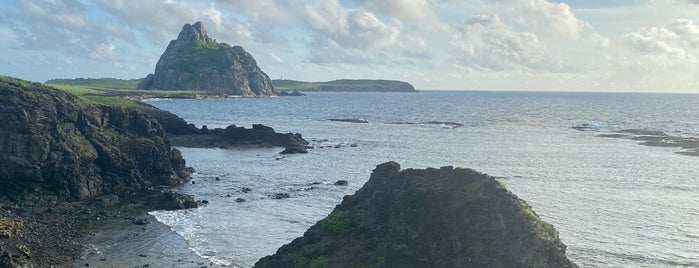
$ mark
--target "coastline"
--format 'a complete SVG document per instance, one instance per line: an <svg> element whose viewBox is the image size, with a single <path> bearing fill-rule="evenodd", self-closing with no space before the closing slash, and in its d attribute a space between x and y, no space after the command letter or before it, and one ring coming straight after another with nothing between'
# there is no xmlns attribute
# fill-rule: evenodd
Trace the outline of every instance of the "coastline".
<svg viewBox="0 0 699 268"><path fill-rule="evenodd" d="M138 216L149 223L140 225L123 218L106 218L92 224L87 230L88 234L78 240L84 249L82 255L66 267L159 267L163 266L172 267L199 267L203 266L212 267L226 267L218 265L196 254L181 236L159 221L152 214L146 213Z"/></svg>

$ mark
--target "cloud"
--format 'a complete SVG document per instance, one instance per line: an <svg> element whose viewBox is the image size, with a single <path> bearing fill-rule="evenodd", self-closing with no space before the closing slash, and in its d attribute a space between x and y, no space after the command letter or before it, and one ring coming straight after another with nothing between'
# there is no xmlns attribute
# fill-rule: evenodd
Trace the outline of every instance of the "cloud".
<svg viewBox="0 0 699 268"><path fill-rule="evenodd" d="M577 18L568 4L562 3L554 3L544 0L498 0L503 8L514 13L520 24L527 25L541 26L548 30L560 35L575 38L579 37L581 30L585 27L585 22Z"/></svg>
<svg viewBox="0 0 699 268"><path fill-rule="evenodd" d="M167 44L171 39L175 38L177 33L185 23L203 22L212 36L230 43L250 43L255 37L256 33L246 21L238 17L234 13L223 10L214 3L203 4L199 2L192 2L177 0L156 0L148 1L126 0L96 0L95 2L98 7L119 21L133 30L146 34L151 41L155 41L158 45Z"/></svg>
<svg viewBox="0 0 699 268"><path fill-rule="evenodd" d="M547 49L535 34L526 32L515 32L502 22L497 15L482 15L471 18L464 26L458 28L452 38L450 44L453 50L455 59L458 65L468 68L483 70L496 70L531 69L545 69Z"/></svg>
<svg viewBox="0 0 699 268"><path fill-rule="evenodd" d="M636 53L658 65L667 67L672 66L680 66L693 65L697 63L699 52L699 26L689 19L676 19L673 23L658 27L640 28L639 30L625 34L623 39Z"/></svg>
<svg viewBox="0 0 699 268"><path fill-rule="evenodd" d="M119 38L126 39L132 39L133 35L128 32L124 31L105 21L93 19L85 14L86 7L81 1L71 0L46 0L42 1L15 1L16 9L2 15L0 21L11 29L15 38L14 45L19 48L33 50L56 51L75 58L102 59L108 55L114 58L118 58L112 40ZM108 44L112 46L111 51L107 52L109 48Z"/></svg>
<svg viewBox="0 0 699 268"><path fill-rule="evenodd" d="M228 5L234 8L238 14L245 16L255 23L259 24L279 26L286 26L290 25L295 21L294 14L294 6L287 0L218 0L217 2Z"/></svg>
<svg viewBox="0 0 699 268"><path fill-rule="evenodd" d="M318 0L304 5L302 12L304 22L312 31L313 41L309 43L309 60L314 63L340 62L345 63L365 63L371 61L369 57L365 56L367 51L389 48L397 44L401 30L394 24L386 23L380 19L373 13L361 8L352 10L348 10L341 6L337 0Z"/></svg>
<svg viewBox="0 0 699 268"><path fill-rule="evenodd" d="M332 36L338 36L347 35L349 32L349 26L344 8L340 4L337 0L318 0L313 3L304 5L303 15L306 23L314 30L319 33Z"/></svg>
<svg viewBox="0 0 699 268"><path fill-rule="evenodd" d="M115 49L116 48L114 44L108 43L104 43L99 45L93 51L89 53L89 57L94 60L105 62L110 62L119 60L118 54Z"/></svg>
<svg viewBox="0 0 699 268"><path fill-rule="evenodd" d="M429 17L433 14L430 4L428 0L355 0L353 1L370 9L392 17L406 19L421 19Z"/></svg>

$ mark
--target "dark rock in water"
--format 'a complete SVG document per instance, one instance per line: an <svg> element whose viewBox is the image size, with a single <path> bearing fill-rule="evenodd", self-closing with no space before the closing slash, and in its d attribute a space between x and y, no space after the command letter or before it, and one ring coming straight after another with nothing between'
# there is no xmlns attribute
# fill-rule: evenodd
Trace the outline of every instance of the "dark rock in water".
<svg viewBox="0 0 699 268"><path fill-rule="evenodd" d="M150 201L149 207L155 210L175 210L195 208L199 207L199 204L192 196L174 192L166 191L155 197Z"/></svg>
<svg viewBox="0 0 699 268"><path fill-rule="evenodd" d="M231 46L225 43L218 43L213 39L209 37L201 22L197 22L191 25L185 24L176 40L172 40L156 65L154 74L150 74L138 84L138 89L182 89L212 91L224 93L231 95L250 96L276 96L271 80L258 66L254 58L240 46Z"/></svg>
<svg viewBox="0 0 699 268"><path fill-rule="evenodd" d="M248 187L244 187L240 190L244 193L247 193L252 191L252 189Z"/></svg>
<svg viewBox="0 0 699 268"><path fill-rule="evenodd" d="M246 199L242 198L238 198L234 201L238 203L245 202L246 202Z"/></svg>
<svg viewBox="0 0 699 268"><path fill-rule="evenodd" d="M268 196L272 198L273 199L283 199L288 198L291 196L287 193L276 193Z"/></svg>
<svg viewBox="0 0 699 268"><path fill-rule="evenodd" d="M308 153L308 151L306 148L298 147L291 147L293 148L288 148L281 152L279 153L282 154L295 154L304 153Z"/></svg>
<svg viewBox="0 0 699 268"><path fill-rule="evenodd" d="M282 91L278 92L278 95L281 96L305 96L307 95L303 93L298 90L294 90L292 91Z"/></svg>
<svg viewBox="0 0 699 268"><path fill-rule="evenodd" d="M118 194L161 185L177 185L189 179L189 172L179 151L171 147L160 124L156 120L137 110L124 107L93 105L82 103L76 96L39 84L0 76L0 157L0 195L14 197L23 194L45 193L72 199L84 199L105 194Z"/></svg>
<svg viewBox="0 0 699 268"><path fill-rule="evenodd" d="M349 183L345 180L340 180L336 181L333 185L338 186L347 186L348 184Z"/></svg>
<svg viewBox="0 0 699 268"><path fill-rule="evenodd" d="M444 121L428 121L427 124L433 124L442 125L446 126L450 128L458 128L463 126L464 124L456 122Z"/></svg>
<svg viewBox="0 0 699 268"><path fill-rule="evenodd" d="M200 203L205 205L210 203L209 202L208 200L207 200L201 200Z"/></svg>
<svg viewBox="0 0 699 268"><path fill-rule="evenodd" d="M200 131L197 133L193 133L186 135L170 135L171 143L178 146L201 148L219 147L224 148L230 146L280 146L286 149L282 154L303 153L308 153L307 149L310 144L298 133L276 133L273 128L259 124L254 124L251 129L231 125L224 129L219 128L211 129L206 133Z"/></svg>
<svg viewBox="0 0 699 268"><path fill-rule="evenodd" d="M369 181L352 196L346 196L331 214L308 229L303 236L280 248L275 255L264 257L256 263L255 267L307 267L321 264L325 267L576 267L565 255L565 245L559 240L557 231L549 224L542 221L527 203L505 189L496 179L472 170L452 167L401 170L397 163L389 162L376 167Z"/></svg>
<svg viewBox="0 0 699 268"><path fill-rule="evenodd" d="M132 222L133 223L137 225L146 225L150 223L150 222L146 216L140 216L138 217L133 219Z"/></svg>
<svg viewBox="0 0 699 268"><path fill-rule="evenodd" d="M355 123L369 123L369 122L363 119L356 119L350 118L348 119L327 119L330 121L342 122Z"/></svg>

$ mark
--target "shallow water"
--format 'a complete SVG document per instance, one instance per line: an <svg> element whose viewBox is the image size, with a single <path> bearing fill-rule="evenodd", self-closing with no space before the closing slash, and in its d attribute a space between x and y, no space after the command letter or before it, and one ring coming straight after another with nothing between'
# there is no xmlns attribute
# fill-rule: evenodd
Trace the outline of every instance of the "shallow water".
<svg viewBox="0 0 699 268"><path fill-rule="evenodd" d="M699 138L699 95L654 94L472 92L425 92L418 93L311 93L304 97L264 98L243 98L223 100L152 100L151 104L170 111L199 126L222 127L233 124L249 127L254 123L262 123L282 132L300 132L317 147L308 154L278 157L279 148L235 150L181 148L188 165L195 168L194 184L184 185L180 190L210 201L208 206L196 210L173 212L153 212L154 216L181 236L196 253L217 264L248 267L261 257L275 252L278 247L302 235L307 228L326 215L347 195L360 188L376 165L391 160L399 162L405 169L451 165L472 168L500 178L510 190L531 204L539 215L557 228L571 258L583 267L676 267L699 266L699 185L699 172L695 167L699 157L677 154L682 148L641 146L633 139L605 138L597 135L630 129L660 131L674 137ZM367 124L330 121L326 119L365 119ZM290 198L277 200L269 197L277 193L288 193ZM349 180L349 186L333 186L334 181ZM594 127L581 131L571 128L583 124Z"/></svg>

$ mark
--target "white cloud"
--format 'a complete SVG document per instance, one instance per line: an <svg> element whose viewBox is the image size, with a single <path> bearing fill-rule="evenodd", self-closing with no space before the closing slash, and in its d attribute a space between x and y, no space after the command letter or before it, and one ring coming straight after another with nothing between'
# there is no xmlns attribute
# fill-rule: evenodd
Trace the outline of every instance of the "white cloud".
<svg viewBox="0 0 699 268"><path fill-rule="evenodd" d="M421 19L426 18L432 15L432 10L428 0L353 0L356 2L367 7L368 8L396 18L415 19Z"/></svg>
<svg viewBox="0 0 699 268"><path fill-rule="evenodd" d="M371 57L364 56L368 51L387 48L396 45L401 31L398 26L384 22L373 13L364 9L347 10L336 0L319 0L305 4L302 12L304 21L312 31L314 40L310 42L309 61L317 63L341 62L346 63L367 63Z"/></svg>
<svg viewBox="0 0 699 268"><path fill-rule="evenodd" d="M303 14L306 22L311 28L321 33L328 35L333 35L337 36L346 35L349 33L349 26L344 8L340 4L337 0L318 0L313 3L305 5Z"/></svg>
<svg viewBox="0 0 699 268"><path fill-rule="evenodd" d="M275 62L279 63L283 63L284 61L278 56L274 53L270 53L269 55Z"/></svg>
<svg viewBox="0 0 699 268"><path fill-rule="evenodd" d="M108 43L101 44L91 52L89 54L90 58L97 61L108 62L118 61L119 59L117 51L116 53L116 48L114 44Z"/></svg>
<svg viewBox="0 0 699 268"><path fill-rule="evenodd" d="M571 9L570 6L564 3L554 3L544 0L497 0L502 4L503 8L509 10L514 13L513 15L517 17L519 23L525 25L532 25L543 27L557 34L574 38L579 37L581 31L585 25L585 22L577 18Z"/></svg>
<svg viewBox="0 0 699 268"><path fill-rule="evenodd" d="M378 19L373 13L360 9L349 13L348 19L349 29L349 33L341 38L344 44L350 47L357 48L366 48L371 49L388 47L396 43L400 30L395 26L387 24Z"/></svg>
<svg viewBox="0 0 699 268"><path fill-rule="evenodd" d="M699 26L689 19L678 19L673 22L664 26L656 27L642 28L638 30L627 34L623 36L623 40L637 53L645 59L663 67L682 66L687 66L696 65L699 54Z"/></svg>
<svg viewBox="0 0 699 268"><path fill-rule="evenodd" d="M464 26L458 29L452 38L450 44L454 52L453 56L460 66L481 70L541 69L547 68L546 61L547 48L535 34L526 32L515 32L502 22L497 15L484 15L471 18Z"/></svg>
<svg viewBox="0 0 699 268"><path fill-rule="evenodd" d="M280 26L290 25L295 21L293 9L294 5L290 4L288 0L219 0L217 1L231 6L238 13L249 18L256 23L261 24Z"/></svg>

